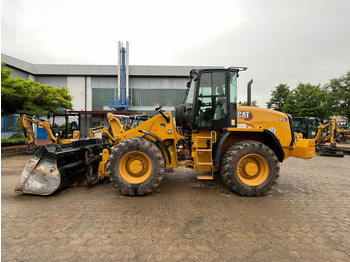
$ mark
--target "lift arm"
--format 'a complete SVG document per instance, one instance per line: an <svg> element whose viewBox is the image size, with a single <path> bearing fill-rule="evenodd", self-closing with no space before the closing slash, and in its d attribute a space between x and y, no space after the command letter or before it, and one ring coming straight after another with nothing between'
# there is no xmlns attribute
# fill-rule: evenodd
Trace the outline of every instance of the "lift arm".
<svg viewBox="0 0 350 262"><path fill-rule="evenodd" d="M107 113L107 118L111 127L113 135L115 140L119 140L119 138L120 134L124 132L123 126L121 124L117 117L115 116L111 113Z"/></svg>
<svg viewBox="0 0 350 262"><path fill-rule="evenodd" d="M103 133L106 134L109 139L111 143L115 145L120 139L119 137L121 133L125 132L124 131L123 127L117 117L115 116L111 113L107 113L107 117L112 130L112 132L113 134L110 133L107 127L103 126L95 128L90 128L89 131L89 137L95 137L95 134L99 133Z"/></svg>
<svg viewBox="0 0 350 262"><path fill-rule="evenodd" d="M116 144L117 142L116 140L110 132L109 132L107 127L103 126L102 127L92 128L89 129L89 136L90 138L94 138L96 133L102 133L106 134L112 144Z"/></svg>

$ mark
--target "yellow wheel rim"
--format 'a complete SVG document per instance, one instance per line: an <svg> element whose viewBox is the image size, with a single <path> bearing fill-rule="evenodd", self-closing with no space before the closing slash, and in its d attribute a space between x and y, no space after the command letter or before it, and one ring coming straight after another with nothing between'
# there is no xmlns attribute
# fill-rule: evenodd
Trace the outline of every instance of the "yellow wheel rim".
<svg viewBox="0 0 350 262"><path fill-rule="evenodd" d="M150 158L145 154L141 152L137 151L132 151L134 152L129 152L125 155L123 157L121 160L119 168L120 173L124 180L130 183L134 184L138 184L144 182L150 176L152 168L152 164Z"/></svg>
<svg viewBox="0 0 350 262"><path fill-rule="evenodd" d="M241 181L247 185L251 186L255 186L259 185L265 181L267 179L269 171L269 167L265 159L261 156L257 154L249 154L240 159L240 160L237 167L237 174Z"/></svg>

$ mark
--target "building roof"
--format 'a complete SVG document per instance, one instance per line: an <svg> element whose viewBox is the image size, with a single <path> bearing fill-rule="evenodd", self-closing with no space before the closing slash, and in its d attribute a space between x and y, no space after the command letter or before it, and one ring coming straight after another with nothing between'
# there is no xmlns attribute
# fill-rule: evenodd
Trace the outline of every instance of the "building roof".
<svg viewBox="0 0 350 262"><path fill-rule="evenodd" d="M33 75L70 75L107 76L117 76L117 65L79 65L57 64L33 64L1 53L1 61L8 65L12 67ZM142 65L129 65L129 76L141 76L148 77L146 76L175 77L187 77L191 69L196 68L208 68L201 66L164 66ZM223 68L222 66L217 68Z"/></svg>

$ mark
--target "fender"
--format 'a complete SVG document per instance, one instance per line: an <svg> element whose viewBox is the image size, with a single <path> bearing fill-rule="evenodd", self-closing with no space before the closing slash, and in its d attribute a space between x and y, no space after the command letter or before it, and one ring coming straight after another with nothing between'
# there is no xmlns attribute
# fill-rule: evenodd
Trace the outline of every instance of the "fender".
<svg viewBox="0 0 350 262"><path fill-rule="evenodd" d="M171 160L170 153L168 149L161 139L157 136L147 131L141 130L137 130L141 133L145 133L143 134L148 135L152 137L156 140L156 144L162 145L161 146L165 152L168 158L169 165L170 163L171 165Z"/></svg>
<svg viewBox="0 0 350 262"><path fill-rule="evenodd" d="M261 132L248 131L244 131L245 133L248 132L255 133L259 134L263 141L266 146L267 146L273 150L276 155L279 162L283 162L285 155L281 144L277 137L270 131L266 129L265 129ZM220 166L221 154L223 146L227 138L233 133L232 131L228 131L226 130L219 135L218 140L218 141L215 146L215 150L213 153L213 162L215 166Z"/></svg>

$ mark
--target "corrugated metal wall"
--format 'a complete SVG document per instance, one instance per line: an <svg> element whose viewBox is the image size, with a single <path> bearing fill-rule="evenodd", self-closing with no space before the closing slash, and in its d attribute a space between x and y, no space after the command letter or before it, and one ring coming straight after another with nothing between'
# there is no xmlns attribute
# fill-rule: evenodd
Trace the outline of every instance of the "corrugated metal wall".
<svg viewBox="0 0 350 262"><path fill-rule="evenodd" d="M7 67L10 68L12 71L11 77L13 78L17 78L17 77L19 78L28 80L29 76L29 74L16 69L11 67Z"/></svg>
<svg viewBox="0 0 350 262"><path fill-rule="evenodd" d="M169 78L161 77L163 78L155 77L149 78L141 77L131 77L129 81L130 81L130 88L135 89L186 89L186 84L189 80L186 78Z"/></svg>
<svg viewBox="0 0 350 262"><path fill-rule="evenodd" d="M187 78L151 78L138 77L130 79L131 106L152 106L156 103L166 106L176 106L183 103L185 93ZM92 110L103 110L103 106L108 106L108 97L115 97L115 91L117 88L117 77L105 77L92 77Z"/></svg>
<svg viewBox="0 0 350 262"><path fill-rule="evenodd" d="M94 77L96 76L92 77L92 88L112 89L116 89L118 86L118 84L117 77Z"/></svg>
<svg viewBox="0 0 350 262"><path fill-rule="evenodd" d="M131 89L132 99L132 105L135 106L152 106L156 103L157 103L164 106L176 106L183 103L184 98L185 94L185 90L181 89L175 90L169 89L171 90L163 89Z"/></svg>
<svg viewBox="0 0 350 262"><path fill-rule="evenodd" d="M67 77L65 76L36 76L35 79L36 82L39 82L44 85L50 85L53 87L60 87L62 86L67 87Z"/></svg>
<svg viewBox="0 0 350 262"><path fill-rule="evenodd" d="M115 91L117 87L117 77L92 77L91 83L92 85L92 110L94 111L103 110L103 107L108 105L108 97L115 97Z"/></svg>
<svg viewBox="0 0 350 262"><path fill-rule="evenodd" d="M103 110L103 106L104 106L108 105L108 97L114 97L115 95L115 89L107 89L97 88L93 88L92 91L92 110L94 111Z"/></svg>

